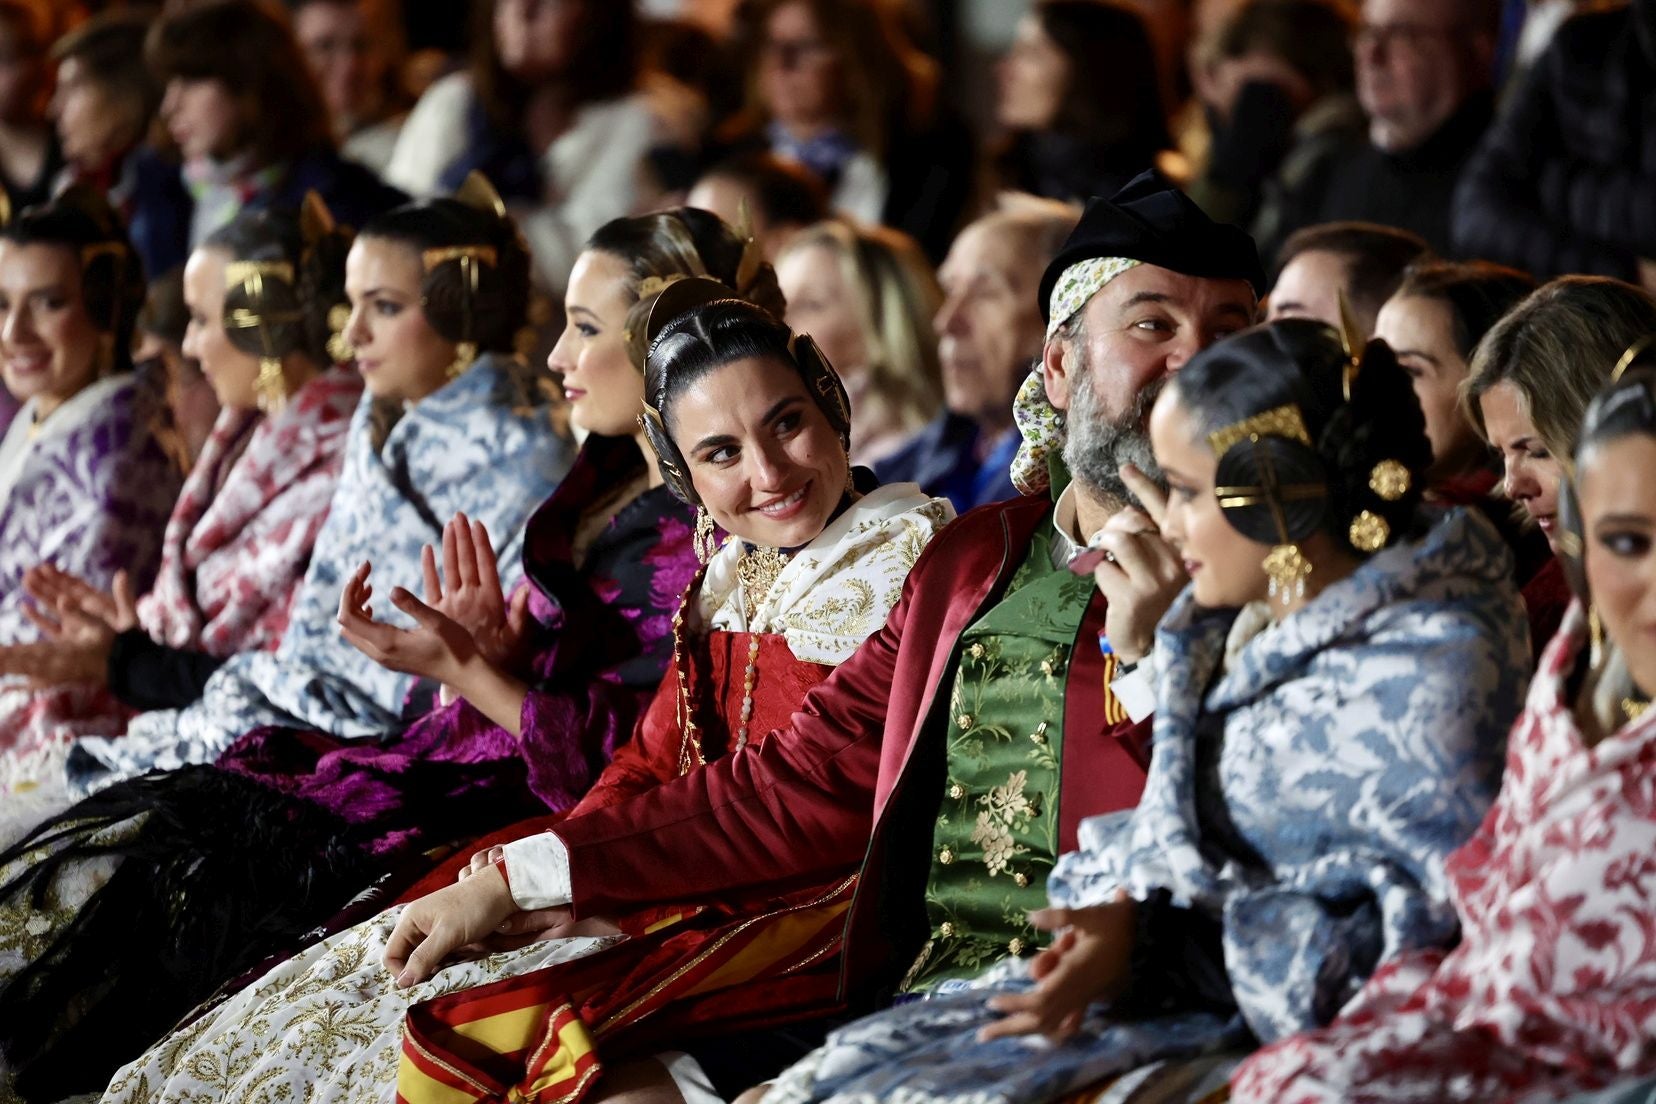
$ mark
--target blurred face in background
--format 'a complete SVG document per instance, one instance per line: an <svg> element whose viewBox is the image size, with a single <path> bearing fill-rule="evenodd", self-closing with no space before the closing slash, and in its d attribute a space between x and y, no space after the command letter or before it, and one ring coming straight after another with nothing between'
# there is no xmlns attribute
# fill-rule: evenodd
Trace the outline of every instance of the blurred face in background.
<svg viewBox="0 0 1656 1104"><path fill-rule="evenodd" d="M938 274L945 299L935 318L945 403L949 410L991 428L1011 425L1011 404L1020 385L1044 346L1044 325L1036 300L1042 263L1027 246L1022 232L990 217L968 226L955 240Z"/></svg>
<svg viewBox="0 0 1656 1104"><path fill-rule="evenodd" d="M39 120L43 104L44 60L30 49L28 35L23 34L10 18L0 17L0 119L8 123L34 122Z"/></svg>
<svg viewBox="0 0 1656 1104"><path fill-rule="evenodd" d="M64 156L75 165L88 168L99 168L126 152L141 139L142 121L132 105L122 101L112 88L101 82L81 58L68 58L59 65L56 86L50 107Z"/></svg>
<svg viewBox="0 0 1656 1104"><path fill-rule="evenodd" d="M168 82L160 111L170 134L186 161L207 158L222 161L235 156L245 144L239 111L235 97L223 82L210 78L195 79L176 77Z"/></svg>
<svg viewBox="0 0 1656 1104"><path fill-rule="evenodd" d="M1461 0L1365 0L1354 42L1357 96L1370 119L1370 140L1383 151L1412 150L1436 132L1472 92L1487 83L1489 58L1493 48L1490 30L1469 27L1460 15Z"/></svg>
<svg viewBox="0 0 1656 1104"><path fill-rule="evenodd" d="M1045 32L1037 15L1027 14L1019 23L1013 44L996 70L999 89L998 122L1004 127L1021 130L1042 130L1051 126L1057 115L1069 78L1069 61L1062 51Z"/></svg>
<svg viewBox="0 0 1656 1104"><path fill-rule="evenodd" d="M802 136L836 123L841 109L839 89L840 72L838 63L806 3L789 3L777 9L764 26L759 59L759 86L761 96L776 121Z"/></svg>
<svg viewBox="0 0 1656 1104"><path fill-rule="evenodd" d="M1267 321L1273 322L1286 318L1303 318L1321 321L1338 329L1340 325L1339 294L1347 289L1350 278L1350 265L1347 258L1330 250L1308 249L1296 255L1283 268L1269 294Z"/></svg>
<svg viewBox="0 0 1656 1104"><path fill-rule="evenodd" d="M375 49L367 16L358 0L316 0L299 8L294 17L295 35L316 77L326 103L336 122L347 125L370 116L375 111L385 65L382 55Z"/></svg>
<svg viewBox="0 0 1656 1104"><path fill-rule="evenodd" d="M847 283L844 270L836 253L825 245L811 245L787 251L778 265L777 277L787 302L786 321L793 331L809 334L850 388L866 373L869 357L868 344L856 306L858 291Z"/></svg>
<svg viewBox="0 0 1656 1104"><path fill-rule="evenodd" d="M576 0L496 0L493 17L495 51L502 67L521 82L534 83L557 76L567 62L568 46L584 13L585 4Z"/></svg>
<svg viewBox="0 0 1656 1104"><path fill-rule="evenodd" d="M1542 438L1533 421L1526 396L1508 380L1491 387L1478 398L1488 442L1501 457L1504 474L1503 489L1506 496L1522 507L1526 514L1541 530L1552 547L1557 551L1557 524L1558 492L1565 474L1561 460Z"/></svg>

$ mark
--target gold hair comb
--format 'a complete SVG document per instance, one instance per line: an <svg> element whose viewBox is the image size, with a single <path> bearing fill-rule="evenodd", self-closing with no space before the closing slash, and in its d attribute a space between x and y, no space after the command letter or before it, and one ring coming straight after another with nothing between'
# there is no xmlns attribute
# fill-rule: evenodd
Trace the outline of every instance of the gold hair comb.
<svg viewBox="0 0 1656 1104"><path fill-rule="evenodd" d="M1253 416L1211 433L1207 439L1216 457L1222 457L1238 442L1249 439L1257 440L1262 437L1277 437L1296 441L1309 447L1312 443L1298 407L1294 404L1286 404Z"/></svg>

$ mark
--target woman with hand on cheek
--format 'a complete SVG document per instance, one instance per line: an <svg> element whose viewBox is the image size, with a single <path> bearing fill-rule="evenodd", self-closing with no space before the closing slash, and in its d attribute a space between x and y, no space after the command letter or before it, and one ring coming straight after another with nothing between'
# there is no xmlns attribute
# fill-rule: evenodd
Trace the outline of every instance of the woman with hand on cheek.
<svg viewBox="0 0 1656 1104"><path fill-rule="evenodd" d="M1656 681L1656 495L1656 363L1631 348L1613 382L1586 409L1575 454L1575 493L1562 489L1553 533L1577 599L1544 657L1508 745L1506 777L1495 807L1474 838L1448 859L1446 875L1461 935L1455 950L1424 949L1402 956L1378 973L1330 1027L1285 1040L1250 1059L1235 1078L1234 1100L1323 1102L1555 1100L1656 1071L1649 1040L1656 1029L1656 917L1644 874L1656 845L1656 822L1648 797L1656 740L1656 712L1647 709ZM1602 1101L1648 1099L1648 1084Z"/></svg>
<svg viewBox="0 0 1656 1104"><path fill-rule="evenodd" d="M155 587L136 600L128 570L99 583L49 561L29 570L23 588L50 617L43 641L0 648L0 671L28 678L36 690L0 694L0 731L27 733L0 763L0 789L29 790L0 816L0 843L8 843L45 816L45 800L64 801L64 763L71 739L84 735L119 736L133 711L185 707L200 697L207 679L228 656L240 651L273 650L280 641L342 466L347 427L363 386L356 372L331 366L328 317L343 301L343 261L350 240L315 200L304 222L259 212L244 216L209 238L187 265L183 292L190 316L183 351L201 364L222 409L167 524ZM292 311L293 320L262 329L236 325L249 309ZM261 353L278 353L276 374L263 371ZM250 296L247 282L257 274L261 291Z"/></svg>
<svg viewBox="0 0 1656 1104"><path fill-rule="evenodd" d="M1469 511L1423 512L1421 494L1430 452L1408 378L1381 342L1348 359L1335 332L1318 323L1290 320L1247 331L1211 345L1172 377L1152 412L1149 437L1170 489L1159 527L1181 556L1192 581L1158 627L1154 758L1139 807L1083 822L1079 849L1061 857L1048 884L1051 907L1035 919L1061 934L1033 961L1011 960L956 991L851 1023L777 1081L767 1101L870 1099L1052 1101L1159 1061L1145 1076L1217 1088L1207 1054L1238 1051L1330 1019L1376 965L1409 948L1448 945L1456 930L1442 875L1442 858L1472 834L1494 796L1503 738L1520 701L1529 661L1506 549L1488 523Z"/></svg>
<svg viewBox="0 0 1656 1104"><path fill-rule="evenodd" d="M577 928L536 910L535 887L556 874L555 841L544 818L513 827L500 851L479 850L458 882L385 912L276 968L185 1033L163 1042L115 1077L110 1098L253 1100L277 1083L321 1101L445 1091L448 1070L551 1082L543 1091L580 1096L592 1083L593 1062L615 1071L618 1082L597 1082L595 1100L619 1082L673 1092L687 1061L657 1062L646 1039L669 1036L686 1015L699 1030L822 1014L835 1007L843 911L856 883L854 867L785 895L658 906ZM577 266L570 294L570 324L591 329L558 353L577 416L597 426L622 393L605 394L608 368L594 355L619 321L635 349L650 349L642 388L632 399L665 485L696 510L697 549L706 567L689 586L674 622L672 662L637 730L571 816L617 802L686 775L722 756L767 753L764 740L832 670L883 625L916 558L953 511L908 483L878 487L848 460L850 413L837 377L809 340L721 283L706 278L649 284L651 293L618 318L588 277L627 278L628 262L601 249L602 231ZM316 1016L344 1002L353 1005L356 1043L342 1055L312 1030ZM441 1021L517 1025L459 1046L418 1004L446 994ZM261 1058L237 1068L229 1084L206 1084L199 1073L256 1039ZM438 1059L397 1068L405 1033Z"/></svg>

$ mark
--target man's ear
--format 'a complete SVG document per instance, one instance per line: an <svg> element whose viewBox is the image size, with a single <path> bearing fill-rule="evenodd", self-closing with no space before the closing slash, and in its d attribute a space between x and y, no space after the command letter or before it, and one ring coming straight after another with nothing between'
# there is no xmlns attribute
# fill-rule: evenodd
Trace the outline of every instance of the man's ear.
<svg viewBox="0 0 1656 1104"><path fill-rule="evenodd" d="M1074 360L1074 341L1055 335L1044 344L1040 368L1049 403L1057 410L1067 410L1069 405L1070 370Z"/></svg>

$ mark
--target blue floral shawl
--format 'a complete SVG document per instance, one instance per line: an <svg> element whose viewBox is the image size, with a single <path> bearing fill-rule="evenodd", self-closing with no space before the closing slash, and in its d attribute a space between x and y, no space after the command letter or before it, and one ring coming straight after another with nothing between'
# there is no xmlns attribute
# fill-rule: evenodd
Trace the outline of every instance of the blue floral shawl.
<svg viewBox="0 0 1656 1104"><path fill-rule="evenodd" d="M904 1104L1037 1104L1151 1062L1239 1048L1328 1022L1378 964L1407 949L1451 943L1457 931L1444 871L1444 858L1473 833L1496 794L1507 731L1519 709L1530 667L1525 617L1502 539L1478 514L1457 508L1440 516L1421 540L1384 550L1280 623L1241 642L1233 632L1237 611L1204 611L1186 590L1157 631L1158 701L1151 770L1138 808L1082 822L1079 850L1061 857L1048 886L1053 905L1074 908L1102 904L1122 890L1141 904L1131 1005L1093 1005L1078 1037L1056 1047L1037 1037L977 1044L974 1033L995 1016L984 1007L986 994L1028 989L1026 962L1010 959L963 991L895 1008L844 1027L779 1081L774 1101L903 1099ZM1203 924L1211 934L1211 954L1200 947Z"/></svg>
<svg viewBox="0 0 1656 1104"><path fill-rule="evenodd" d="M529 367L516 359L486 354L466 373L403 413L387 430L372 399L366 396L353 417L344 468L281 642L275 653L238 654L211 677L202 700L182 711L159 711L138 716L121 739L83 738L70 759L70 786L79 792L148 771L212 761L239 736L262 724L314 729L348 738L377 736L398 728L413 678L382 668L341 638L335 618L344 580L365 560L371 561L379 595L400 584L419 593L421 546L441 541L441 526L458 510L484 522L495 539L507 589L521 576L523 526L531 510L551 493L571 463L572 451L553 426L546 398ZM407 627L411 622L386 601L375 602L375 616Z"/></svg>

